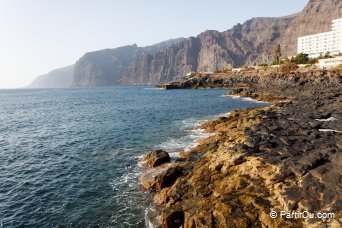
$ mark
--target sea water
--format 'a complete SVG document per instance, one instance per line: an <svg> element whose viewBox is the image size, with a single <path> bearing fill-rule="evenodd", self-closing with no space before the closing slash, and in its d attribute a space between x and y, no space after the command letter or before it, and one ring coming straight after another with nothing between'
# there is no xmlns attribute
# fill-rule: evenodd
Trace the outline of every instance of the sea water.
<svg viewBox="0 0 342 228"><path fill-rule="evenodd" d="M68 89L0 90L0 227L147 227L146 212L152 205L151 195L140 186L138 179L141 173L138 160L147 151L153 149L164 149L176 156L178 152L194 146L196 139L206 136L199 130L193 129L202 121L213 118L233 110L250 107L260 107L266 105L249 100L222 96L228 91L222 90L160 90L149 87L105 87L107 88Z"/></svg>

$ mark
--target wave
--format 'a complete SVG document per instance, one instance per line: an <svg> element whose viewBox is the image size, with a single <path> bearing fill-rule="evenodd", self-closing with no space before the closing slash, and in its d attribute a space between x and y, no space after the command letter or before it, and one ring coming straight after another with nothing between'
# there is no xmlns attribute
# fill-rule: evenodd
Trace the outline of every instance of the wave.
<svg viewBox="0 0 342 228"><path fill-rule="evenodd" d="M148 228L153 228L160 227L160 224L157 222L160 221L160 215L155 205L150 205L152 206L147 207L144 212L145 212L144 219L145 217L145 226Z"/></svg>
<svg viewBox="0 0 342 228"><path fill-rule="evenodd" d="M214 115L207 116L206 118L188 118L174 123L179 130L180 134L172 136L163 142L154 146L154 148L164 150L168 152L171 158L171 162L176 162L179 158L181 152L186 152L198 145L200 139L206 138L211 136L215 133L206 133L205 130L200 128L200 126L203 122L218 118L222 116L226 116L230 114L230 112L226 113L221 113ZM147 205L144 212L145 226L151 228L158 227L155 217L159 215L157 206L152 203ZM262 102L254 100L250 98L245 98L234 96L231 98L248 101L252 103L269 103L267 102ZM141 163L143 155L135 157L138 159L138 167L140 168L137 172L141 174L144 172L141 168ZM155 89L159 90L159 88L144 88L156 90Z"/></svg>
<svg viewBox="0 0 342 228"><path fill-rule="evenodd" d="M209 120L207 119L203 119L189 118L176 123L179 127L180 131L185 135L178 137L171 137L166 141L158 145L157 146L157 147L166 151L170 153L171 160L175 160L179 157L179 153L185 151L187 151L194 147L198 145L198 140L204 138L208 137L212 135L212 133L206 133L205 134L204 129L199 128L202 122ZM215 118L223 115L219 115L218 116L214 116L211 118Z"/></svg>
<svg viewBox="0 0 342 228"><path fill-rule="evenodd" d="M203 129L199 128L204 121L208 121L208 119L203 119L190 118L175 123L178 125L179 129L184 135L179 137L171 137L166 141L156 146L156 148L165 150L169 153L171 158L171 162L175 162L179 157L179 153L183 151L187 151L199 144L198 143L197 140L214 135L211 133L205 133ZM159 214L156 205L152 204L145 209L145 226L149 228L153 228L158 227ZM213 119L226 114L221 114L219 115L211 116L209 119ZM139 156L141 162L142 156L143 155ZM139 163L138 166L142 166Z"/></svg>
<svg viewBox="0 0 342 228"><path fill-rule="evenodd" d="M147 90L165 90L162 88L154 87L148 88L150 87L146 88L143 89Z"/></svg>
<svg viewBox="0 0 342 228"><path fill-rule="evenodd" d="M125 167L118 171L123 173L123 175L119 175L108 182L111 187L114 194L112 200L111 198L111 203L115 205L115 209L116 213L112 213L110 220L112 224L119 226L123 225L122 221L125 221L125 225L129 227L139 227L142 223L147 222L142 213L140 220L136 218L136 210L140 210L143 212L146 208L150 208L152 205L152 203L146 200L145 197L147 193L146 191L142 191L136 186L139 186L139 178L142 174L141 168L135 165L139 160L134 156L126 158L135 162L131 166Z"/></svg>
<svg viewBox="0 0 342 228"><path fill-rule="evenodd" d="M233 99L238 99L247 101L255 103L261 103L268 104L269 102L255 100L255 99L248 97L243 97L235 95L225 95L227 94L221 96L225 97L229 97Z"/></svg>

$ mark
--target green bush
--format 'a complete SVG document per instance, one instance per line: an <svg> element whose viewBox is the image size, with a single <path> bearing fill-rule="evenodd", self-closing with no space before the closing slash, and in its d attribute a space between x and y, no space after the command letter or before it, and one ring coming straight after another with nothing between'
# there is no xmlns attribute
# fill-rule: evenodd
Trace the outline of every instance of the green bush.
<svg viewBox="0 0 342 228"><path fill-rule="evenodd" d="M298 64L304 64L308 63L309 59L308 56L309 55L304 53L300 53L296 55L295 59L295 63Z"/></svg>
<svg viewBox="0 0 342 228"><path fill-rule="evenodd" d="M274 61L273 60L272 65L279 65L284 64L284 61L282 60L278 61L280 62Z"/></svg>
<svg viewBox="0 0 342 228"><path fill-rule="evenodd" d="M318 58L313 58L309 59L307 63L312 65L318 63Z"/></svg>

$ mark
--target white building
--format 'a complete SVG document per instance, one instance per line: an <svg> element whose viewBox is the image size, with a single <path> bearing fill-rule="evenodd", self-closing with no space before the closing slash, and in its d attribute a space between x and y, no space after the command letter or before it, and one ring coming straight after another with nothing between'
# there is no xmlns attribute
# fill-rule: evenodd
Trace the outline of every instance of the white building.
<svg viewBox="0 0 342 228"><path fill-rule="evenodd" d="M332 31L328 32L311 35L298 38L298 48L297 53L307 53L309 58L313 58L318 57L321 53L322 55L328 52L332 55L342 53L342 18L332 21Z"/></svg>
<svg viewBox="0 0 342 228"><path fill-rule="evenodd" d="M342 55L341 57L337 57L328 59L320 59L318 65L320 66L318 67L325 68L333 67L335 66L342 65Z"/></svg>

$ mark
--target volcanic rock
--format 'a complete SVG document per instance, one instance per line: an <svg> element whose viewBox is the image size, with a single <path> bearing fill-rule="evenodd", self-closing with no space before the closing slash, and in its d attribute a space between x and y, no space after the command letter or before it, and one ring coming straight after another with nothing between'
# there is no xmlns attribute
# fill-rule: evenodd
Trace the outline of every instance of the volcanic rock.
<svg viewBox="0 0 342 228"><path fill-rule="evenodd" d="M170 158L169 154L165 151L161 150L153 150L144 155L143 160L142 162L143 166L152 168L163 164L169 162L170 162Z"/></svg>

